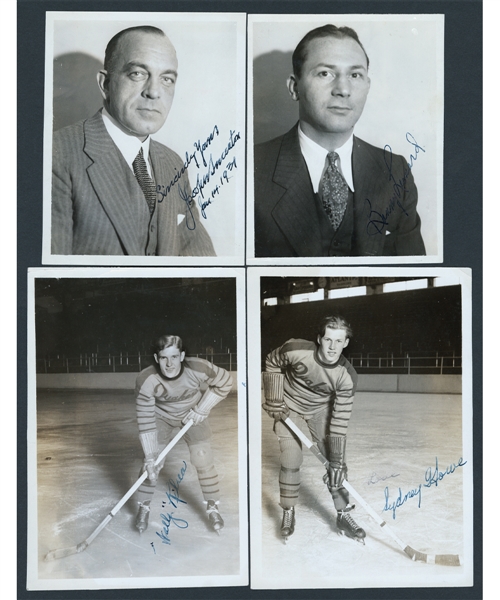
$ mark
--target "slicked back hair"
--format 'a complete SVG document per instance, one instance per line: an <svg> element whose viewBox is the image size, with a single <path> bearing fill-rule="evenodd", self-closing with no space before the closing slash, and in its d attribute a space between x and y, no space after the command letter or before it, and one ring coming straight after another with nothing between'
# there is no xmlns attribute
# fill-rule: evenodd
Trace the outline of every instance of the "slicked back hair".
<svg viewBox="0 0 500 600"><path fill-rule="evenodd" d="M365 54L368 70L369 64L369 58L355 30L346 26L340 27L330 24L328 24L314 29L310 31L304 36L295 49L292 57L293 73L298 80L301 75L302 67L307 57L307 50L309 43L315 39L319 39L329 37L334 37L338 39L351 38L357 42Z"/></svg>
<svg viewBox="0 0 500 600"><path fill-rule="evenodd" d="M165 31L153 26L143 25L141 26L137 26L124 29L117 33L108 43L105 52L104 65L104 69L109 73L113 71L116 50L122 37L123 37L129 33L136 32L142 32L160 36L162 37L166 37Z"/></svg>
<svg viewBox="0 0 500 600"><path fill-rule="evenodd" d="M320 338L324 337L327 328L344 330L346 333L346 339L352 338L353 333L352 329L350 325L345 318L339 315L332 315L324 318L320 323L318 329L318 334Z"/></svg>
<svg viewBox="0 0 500 600"><path fill-rule="evenodd" d="M183 344L182 340L179 336L166 334L157 338L153 344L153 349L155 354L159 354L162 350L169 347L174 346L181 352L183 351Z"/></svg>

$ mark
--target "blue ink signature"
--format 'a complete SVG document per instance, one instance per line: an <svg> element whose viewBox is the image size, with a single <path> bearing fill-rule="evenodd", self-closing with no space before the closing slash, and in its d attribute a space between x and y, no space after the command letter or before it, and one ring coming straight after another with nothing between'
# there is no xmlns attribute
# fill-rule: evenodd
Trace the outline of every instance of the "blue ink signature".
<svg viewBox="0 0 500 600"><path fill-rule="evenodd" d="M418 506L420 509L421 503L421 492L422 484L419 484L418 488L412 489L403 496L401 488L399 488L399 494L396 500L389 505L389 489L386 485L384 492L385 498L385 505L383 509L385 511L392 510L393 514L393 519L397 518L396 517L396 512L397 508L401 507L408 499L418 496Z"/></svg>
<svg viewBox="0 0 500 600"><path fill-rule="evenodd" d="M384 481L390 478L394 478L399 476L401 474L393 474L385 476L381 476L379 477L376 472L372 472L371 476L370 477L367 482L368 485L373 484L375 484L381 481Z"/></svg>
<svg viewBox="0 0 500 600"><path fill-rule="evenodd" d="M173 525L181 529L188 528L188 522L183 519L174 517L172 512L167 514L161 513L160 518L161 516L163 527L161 531L156 533L160 538L164 544L170 545L171 543L169 536L170 525Z"/></svg>
<svg viewBox="0 0 500 600"><path fill-rule="evenodd" d="M177 508L179 502L187 505L187 502L179 497L179 492L180 484L183 479L187 469L187 465L185 461L183 461L183 466L180 471L175 481L173 479L169 479L168 486L168 490L166 493L169 504L176 508ZM164 506L161 507L164 508Z"/></svg>
<svg viewBox="0 0 500 600"><path fill-rule="evenodd" d="M438 486L438 481L440 481L447 475L454 473L457 468L466 465L467 461L463 462L463 457L460 458L457 464L452 464L448 466L444 472L439 471L438 460L436 456L435 468L433 471L431 466L426 470L425 477L426 483L423 485L429 489L432 485Z"/></svg>
<svg viewBox="0 0 500 600"><path fill-rule="evenodd" d="M161 539L164 544L170 545L171 541L169 537L170 528L172 525L178 528L183 529L188 528L188 522L184 519L178 517L174 517L173 511L166 513L161 513L162 527L161 531L154 532ZM175 480L171 478L168 483L168 490L166 493L168 502L174 509L178 507L179 503L186 504L188 503L186 501L181 499L179 495L180 485L184 478L187 469L187 465L186 461L183 461L183 465L177 475ZM162 501L162 510L167 505L167 501Z"/></svg>
<svg viewBox="0 0 500 600"><path fill-rule="evenodd" d="M368 235L382 234L384 229L388 227L389 223L388 217L395 211L397 206L406 216L409 216L402 204L401 199L406 190L406 182L420 151L425 153L425 149L418 144L412 134L408 132L406 134L406 141L413 147L407 167L402 176L397 180L392 171L392 162L393 158L391 145L386 144L384 147L384 161L389 171L389 181L393 181L393 194L388 203L383 213L373 210L371 201L366 197L365 202L368 203L368 216L367 231Z"/></svg>
<svg viewBox="0 0 500 600"><path fill-rule="evenodd" d="M232 178L228 175L228 171L230 172L237 167L236 160L235 156L226 166L220 178L220 185L216 184L211 193L211 199L203 201L199 197L198 201L200 208L201 215L206 219L207 218L205 210L212 202L216 195L219 195L219 191L221 186Z"/></svg>
<svg viewBox="0 0 500 600"><path fill-rule="evenodd" d="M421 505L422 486L429 488L433 485L437 486L439 481L440 481L446 476L455 472L457 468L466 465L468 461L464 461L462 457L459 459L458 463L449 465L444 472L439 470L438 459L436 456L435 468L431 467L428 468L425 473L425 477L426 483L420 483L418 487L410 490L404 496L400 487L397 499L393 502L389 504L389 488L385 487L384 493L385 499L384 511L392 511L394 520L396 517L396 510L404 504L408 500L418 495L418 509Z"/></svg>

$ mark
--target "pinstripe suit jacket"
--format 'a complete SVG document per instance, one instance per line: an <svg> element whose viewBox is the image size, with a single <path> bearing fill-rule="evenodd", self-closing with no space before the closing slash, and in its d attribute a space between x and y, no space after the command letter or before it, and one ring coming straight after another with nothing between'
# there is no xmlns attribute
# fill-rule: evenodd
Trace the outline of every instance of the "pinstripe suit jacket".
<svg viewBox="0 0 500 600"><path fill-rule="evenodd" d="M420 230L420 219L416 210L417 202L417 190L407 162L402 156L392 155L390 170L386 163L389 159L384 151L354 137L352 160L355 193L350 195L346 217L336 233L327 225L327 218L314 193L305 161L301 153L297 125L283 136L256 146L254 155L255 225L255 256L261 257L377 256L404 255L422 255L426 253ZM402 189L395 193L394 183L400 181ZM325 230L328 237L326 244L324 234Z"/></svg>
<svg viewBox="0 0 500 600"><path fill-rule="evenodd" d="M178 190L184 191L188 198L191 191L186 171L165 197L160 193L152 220L142 191L132 171L107 132L100 111L92 117L54 132L52 176L52 255L125 255L214 256L215 252L210 237L200 222L196 206L183 198ZM150 157L157 187L164 190L184 166L178 155L160 143L150 140Z"/></svg>

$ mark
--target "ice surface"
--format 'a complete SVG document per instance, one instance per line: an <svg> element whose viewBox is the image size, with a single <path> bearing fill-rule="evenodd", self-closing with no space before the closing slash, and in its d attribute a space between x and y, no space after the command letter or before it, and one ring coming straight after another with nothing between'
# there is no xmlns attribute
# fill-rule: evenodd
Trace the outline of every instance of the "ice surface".
<svg viewBox="0 0 500 600"><path fill-rule="evenodd" d="M462 399L460 395L359 393L356 397L348 433L347 456L350 483L383 519L401 540L415 549L430 554L464 554L463 502L463 470L472 468L471 456L464 455L462 440ZM282 511L279 505L279 450L271 419L263 411L262 420L262 539L260 549L261 560L253 564L252 586L266 588L391 587L445 585L464 585L470 576L470 568L433 565L411 561L388 534L359 505L351 514L367 533L366 546L337 534L335 512L332 499L322 480L325 468L305 447L299 503L296 508L296 531L285 546L279 533ZM436 458L441 472L462 458L466 465L443 477L437 484L425 488L427 468L435 472ZM394 520L392 510L386 510L386 487L388 491L387 507L395 502L401 487L403 499L409 491L420 489L420 496L408 497L396 510ZM310 437L306 425L302 429Z"/></svg>
<svg viewBox="0 0 500 600"><path fill-rule="evenodd" d="M126 392L58 392L38 392L37 412L38 434L37 460L38 492L38 578L43 579L84 579L154 577L193 577L235 575L240 571L237 430L236 395L232 394L212 410L210 421L213 432L212 446L220 479L222 496L219 508L226 524L219 536L209 528L202 496L195 470L189 462L189 451L184 441L180 440L167 457L152 504L148 531L140 535L134 526L137 505L133 496L84 552L47 562L43 559L49 550L74 546L88 537L138 478L142 462L142 454L136 422L134 394ZM183 466L187 462L187 471L180 485L180 498L185 501L174 508L167 503L164 507L168 478L175 479ZM169 523L169 545L156 534L163 528L161 515L169 513L179 521Z"/></svg>

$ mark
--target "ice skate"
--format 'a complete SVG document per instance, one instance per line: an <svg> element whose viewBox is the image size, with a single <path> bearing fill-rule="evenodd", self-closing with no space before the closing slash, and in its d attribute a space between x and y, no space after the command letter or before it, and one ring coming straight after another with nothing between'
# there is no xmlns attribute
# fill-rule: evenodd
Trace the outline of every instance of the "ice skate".
<svg viewBox="0 0 500 600"><path fill-rule="evenodd" d="M356 523L349 513L353 507L345 507L347 508L337 513L337 526L339 535L344 535L360 543L365 544L364 538L366 537L366 532L360 527Z"/></svg>
<svg viewBox="0 0 500 600"><path fill-rule="evenodd" d="M218 507L218 502L211 500L207 501L207 514L210 524L215 531L220 535L220 531L224 526L224 522L220 514Z"/></svg>
<svg viewBox="0 0 500 600"><path fill-rule="evenodd" d="M285 545L287 542L289 537L294 533L295 523L295 511L294 507L289 508L283 508L283 517L281 527L281 535L284 539Z"/></svg>
<svg viewBox="0 0 500 600"><path fill-rule="evenodd" d="M136 517L135 524L136 528L138 529L140 533L144 532L148 528L148 524L150 509L150 505L139 502L139 510Z"/></svg>

